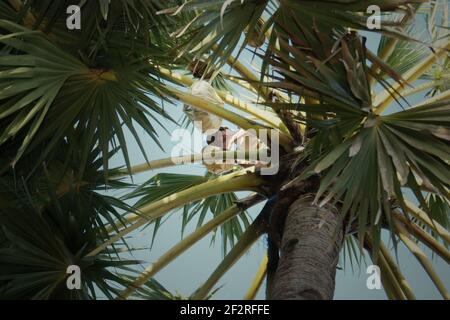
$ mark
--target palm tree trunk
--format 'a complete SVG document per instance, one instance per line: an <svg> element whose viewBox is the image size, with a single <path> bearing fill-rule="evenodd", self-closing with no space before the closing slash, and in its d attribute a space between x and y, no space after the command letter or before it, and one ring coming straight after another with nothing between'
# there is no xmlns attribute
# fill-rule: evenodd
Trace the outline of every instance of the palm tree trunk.
<svg viewBox="0 0 450 320"><path fill-rule="evenodd" d="M313 300L332 299L334 294L336 269L343 240L343 220L335 206L328 204L322 207L313 204L314 195L303 195L290 206L287 215L280 248L280 257L269 299L309 299Z"/></svg>

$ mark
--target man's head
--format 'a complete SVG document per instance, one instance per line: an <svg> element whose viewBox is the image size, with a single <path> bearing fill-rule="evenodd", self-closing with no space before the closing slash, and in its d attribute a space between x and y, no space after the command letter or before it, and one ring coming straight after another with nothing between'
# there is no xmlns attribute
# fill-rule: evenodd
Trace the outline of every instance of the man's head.
<svg viewBox="0 0 450 320"><path fill-rule="evenodd" d="M234 132L226 127L221 127L221 128L212 134L207 136L206 142L209 145L215 146L223 149L224 150L229 150L231 146L229 145L231 141L231 138L234 134Z"/></svg>

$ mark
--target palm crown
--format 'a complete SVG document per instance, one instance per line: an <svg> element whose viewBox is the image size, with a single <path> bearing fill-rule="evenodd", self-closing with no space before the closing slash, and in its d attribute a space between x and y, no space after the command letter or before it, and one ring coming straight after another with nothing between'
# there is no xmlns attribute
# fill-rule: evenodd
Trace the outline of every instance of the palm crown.
<svg viewBox="0 0 450 320"><path fill-rule="evenodd" d="M131 0L59 1L8 0L0 3L0 226L0 297L46 299L95 299L99 293L108 298L180 299L153 279L154 275L198 241L220 228L225 259L190 298L207 299L223 274L263 235L267 234L268 252L246 298L253 298L267 274L267 296L274 298L332 298L338 253L345 250L359 261L366 253L381 269L384 290L391 299L414 299L414 293L381 237L382 230L389 230L394 248L399 240L415 255L445 300L450 296L421 247L420 242L450 264L449 229L450 133L448 7L446 1L405 0L341 1L245 0L241 1L156 1ZM203 163L206 159L199 154L156 160L146 156L142 131L161 148L160 133L169 121L177 124L166 108L183 108L177 100L205 114L215 115L240 128L260 133L270 128L269 142L278 136L280 157L278 174L265 177L257 165L228 166L226 172L203 175L157 174L139 187L125 179L138 173L189 162ZM125 239L135 231L152 223L155 235L164 216L175 210L182 212L183 228L197 216L198 228L140 273L135 266L141 262L125 258L130 249ZM227 107L184 90L200 79L209 81ZM66 289L68 265L79 265L82 271L82 290ZM147 162L132 167L125 132L133 136ZM68 30L66 23L68 5L81 5L81 30ZM377 5L382 13L380 28L372 30L368 24L370 5ZM251 222L246 210L268 198L268 206ZM366 30L380 35L377 52L369 50L366 45ZM257 71L239 61L245 50L251 52ZM124 167L111 169L108 163L115 154L121 154ZM330 275L328 282L313 281L305 275L321 272ZM222 154L245 160L254 149L244 152L226 151ZM124 190L126 195L120 198L105 194L104 190ZM316 270L308 270L298 259L317 263ZM329 259L318 259L311 250L329 254ZM247 198L238 199L237 191L250 191ZM411 101L420 94L421 100L417 105ZM248 98L238 100L237 91ZM317 224L321 227L309 229L308 224Z"/></svg>

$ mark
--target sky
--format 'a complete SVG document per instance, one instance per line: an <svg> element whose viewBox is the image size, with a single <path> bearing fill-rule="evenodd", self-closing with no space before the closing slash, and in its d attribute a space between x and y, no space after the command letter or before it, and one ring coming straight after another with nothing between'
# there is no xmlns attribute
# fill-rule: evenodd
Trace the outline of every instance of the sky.
<svg viewBox="0 0 450 320"><path fill-rule="evenodd" d="M155 276L157 280L173 293L178 293L184 296L188 296L192 293L205 281L220 262L223 257L219 240L216 245L211 245L211 234L196 244ZM212 299L242 299L250 285L266 250L265 238L263 237L228 271L218 284L220 288ZM386 299L384 290L368 289L366 283L368 276L365 263L353 268L349 260L342 256L336 276L335 299ZM400 244L398 250L398 257L399 265L405 277L409 282L418 299L441 299L439 293L424 270L412 254ZM143 249L134 252L133 257L143 261L143 269L163 254L181 239L181 212L173 212L158 232L154 245L151 249ZM159 149L153 141L141 131L141 138L145 145L150 161L169 157L171 149L177 143L170 140L170 134L179 127L166 121L168 134L159 128L161 144L165 147L165 152ZM204 175L205 169L200 164L174 167L146 172L134 176L134 183L141 184L160 172ZM428 249L421 246L433 262L433 266L450 291L450 269L447 263L438 257L433 257ZM149 247L152 239L152 227L132 233L128 243L135 247ZM132 165L142 164L145 160L131 135L127 132L127 141ZM181 119L183 106L179 103L171 105L166 103L166 110L176 120ZM376 36L368 35L368 47L375 51L378 40ZM255 218L264 204L260 204L249 210L249 214ZM122 166L124 162L118 155L112 161L111 166ZM187 228L185 235L191 232L195 229L196 222L192 222ZM256 298L264 300L264 283ZM241 62L248 62L252 57L248 54L244 54L241 58ZM384 239L388 240L388 236L384 235ZM370 258L366 263L371 264ZM211 218L210 214L205 221ZM396 252L391 252L394 257Z"/></svg>

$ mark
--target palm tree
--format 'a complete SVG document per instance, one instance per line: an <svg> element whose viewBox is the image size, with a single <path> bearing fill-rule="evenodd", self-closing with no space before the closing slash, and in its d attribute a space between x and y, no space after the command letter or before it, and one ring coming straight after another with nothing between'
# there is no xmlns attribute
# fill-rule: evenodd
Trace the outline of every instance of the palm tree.
<svg viewBox="0 0 450 320"><path fill-rule="evenodd" d="M360 261L367 254L380 269L384 289L389 299L414 299L414 294L381 234L388 231L395 251L400 240L413 253L445 300L450 295L423 251L421 243L450 264L449 184L450 180L450 120L448 3L444 1L408 0L339 1L247 0L238 1L126 0L60 1L8 0L0 2L0 251L0 298L32 299L96 299L98 295L111 299L180 299L154 280L154 275L203 238L220 229L225 257L210 276L188 299L208 299L222 276L262 237L267 241L267 253L245 298L252 299L267 277L266 297L273 299L333 299L338 258L343 251ZM209 172L205 175L158 174L140 186L128 178L145 171L207 160L199 154L150 161L145 152L142 131L163 149L159 139L168 122L179 124L166 110L181 107L177 100L207 114L215 115L244 130L254 129L260 137L269 128L271 142L279 138L280 165L276 175L263 175L259 166L237 165L219 174ZM198 227L140 273L137 267L142 262L125 258L136 249L127 245L127 237L137 237L134 231L151 224L155 234L167 214L174 211L183 216L183 228L197 216ZM226 107L185 90L200 78L209 80ZM134 137L147 162L132 167L125 132ZM69 290L66 285L69 265L78 265L83 274L81 290ZM68 6L81 5L81 30L68 30L66 23ZM376 4L382 13L380 29L370 30L368 7ZM267 198L265 209L251 222L246 211ZM366 45L367 30L380 37L378 49L371 52ZM219 156L232 156L245 161L254 150L219 152ZM122 156L124 167L110 169L109 162L117 154ZM244 51L250 51L255 62L252 67L241 60ZM125 191L124 197L114 197L105 191ZM247 191L247 197L238 199L237 191ZM250 99L238 99L237 92ZM419 95L420 103L411 102Z"/></svg>

